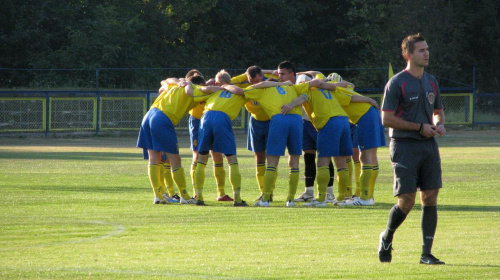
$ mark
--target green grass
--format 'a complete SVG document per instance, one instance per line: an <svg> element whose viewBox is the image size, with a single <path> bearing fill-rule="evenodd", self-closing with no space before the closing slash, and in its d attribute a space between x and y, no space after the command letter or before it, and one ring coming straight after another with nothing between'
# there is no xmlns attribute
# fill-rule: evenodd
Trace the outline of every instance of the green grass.
<svg viewBox="0 0 500 280"><path fill-rule="evenodd" d="M433 253L446 262L445 266L426 266L418 264L421 247L420 214L419 202L396 233L392 264L380 264L377 257L378 235L385 227L389 210L395 202L392 192L392 172L387 147L379 149L380 173L375 194L376 206L368 207L312 209L301 207L290 209L284 207L287 189L287 173L286 160L281 160L274 204L269 208L232 208L228 202L217 202L213 176L208 168L204 194L208 207L185 205L152 205L153 197L141 151L135 148L135 137L37 138L0 138L0 279L337 279L500 279L500 176L500 131L450 131L440 140L444 185L439 198L439 219ZM253 155L244 149L244 135L238 135L240 167L243 185L242 198L252 202L259 194L256 184ZM183 136L180 140L184 168L188 169L191 160L187 138ZM302 179L298 191L303 192ZM226 192L231 193L228 181Z"/></svg>

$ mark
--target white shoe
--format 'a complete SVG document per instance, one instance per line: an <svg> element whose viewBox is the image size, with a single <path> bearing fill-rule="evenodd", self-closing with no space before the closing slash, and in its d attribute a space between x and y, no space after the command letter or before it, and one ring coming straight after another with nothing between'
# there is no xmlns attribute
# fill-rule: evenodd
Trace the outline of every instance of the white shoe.
<svg viewBox="0 0 500 280"><path fill-rule="evenodd" d="M286 207L295 207L296 206L294 202L295 201L293 201L290 200L286 202Z"/></svg>
<svg viewBox="0 0 500 280"><path fill-rule="evenodd" d="M326 201L320 202L316 200L313 201L308 203L305 203L304 206L307 207L327 207L327 203Z"/></svg>
<svg viewBox="0 0 500 280"><path fill-rule="evenodd" d="M335 199L336 201L334 194L326 194L325 202L329 203L333 203L334 201Z"/></svg>
<svg viewBox="0 0 500 280"><path fill-rule="evenodd" d="M369 200L362 200L361 198L357 197L356 198L344 200L343 202L340 202L336 205L343 206L369 206L370 204Z"/></svg>
<svg viewBox="0 0 500 280"><path fill-rule="evenodd" d="M167 201L165 202L167 203L161 203L164 204L170 204L172 199L171 197L164 193L163 196L163 200Z"/></svg>
<svg viewBox="0 0 500 280"><path fill-rule="evenodd" d="M371 206L375 205L375 203L374 198L370 198L369 201L369 205Z"/></svg>
<svg viewBox="0 0 500 280"><path fill-rule="evenodd" d="M157 197L155 197L154 200L154 204L160 204L160 199Z"/></svg>
<svg viewBox="0 0 500 280"><path fill-rule="evenodd" d="M187 200L182 197L180 199L180 204L196 204L196 200L195 198L191 198Z"/></svg>
<svg viewBox="0 0 500 280"><path fill-rule="evenodd" d="M312 201L314 199L314 195L310 195L305 192L303 193L299 196L300 197L294 199L295 202L305 202Z"/></svg>
<svg viewBox="0 0 500 280"><path fill-rule="evenodd" d="M270 205L269 201L264 201L261 200L257 201L254 205L254 206L261 207L270 207Z"/></svg>

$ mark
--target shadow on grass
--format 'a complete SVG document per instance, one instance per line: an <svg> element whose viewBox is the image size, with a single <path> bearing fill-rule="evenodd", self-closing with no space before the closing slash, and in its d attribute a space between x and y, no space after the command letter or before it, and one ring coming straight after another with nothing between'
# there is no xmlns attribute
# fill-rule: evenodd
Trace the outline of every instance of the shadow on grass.
<svg viewBox="0 0 500 280"><path fill-rule="evenodd" d="M446 211L451 212L455 211L460 212L500 212L500 206L488 206L466 205L449 205L437 204L438 211ZM371 209L375 208L382 209L382 208L389 209L393 207L395 203L378 203L374 206L371 206ZM412 211L420 211L421 207L421 204L416 204ZM370 207L362 206L357 207L363 207L370 210Z"/></svg>
<svg viewBox="0 0 500 280"><path fill-rule="evenodd" d="M129 160L135 158L142 159L142 154L138 149L138 153L118 153L96 152L32 152L1 152L1 159L11 159L48 160L99 160L106 161Z"/></svg>

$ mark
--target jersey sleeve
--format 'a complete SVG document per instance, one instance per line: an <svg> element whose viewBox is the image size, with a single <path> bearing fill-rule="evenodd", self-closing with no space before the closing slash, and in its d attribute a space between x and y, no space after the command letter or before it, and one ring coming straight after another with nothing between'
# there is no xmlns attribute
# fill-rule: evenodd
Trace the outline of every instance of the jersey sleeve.
<svg viewBox="0 0 500 280"><path fill-rule="evenodd" d="M400 102L400 100L401 90L399 86L394 80L394 78L392 78L387 84L384 91L384 94L381 111L396 111L399 106Z"/></svg>

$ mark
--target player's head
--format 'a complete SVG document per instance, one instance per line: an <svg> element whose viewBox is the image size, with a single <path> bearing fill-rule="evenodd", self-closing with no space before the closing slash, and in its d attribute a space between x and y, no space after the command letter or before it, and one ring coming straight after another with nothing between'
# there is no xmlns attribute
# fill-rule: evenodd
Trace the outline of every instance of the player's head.
<svg viewBox="0 0 500 280"><path fill-rule="evenodd" d="M327 76L327 80L329 81L336 82L340 82L342 81L342 77L339 74L335 73L331 73Z"/></svg>
<svg viewBox="0 0 500 280"><path fill-rule="evenodd" d="M291 81L291 82L295 83L296 79L295 74L296 76L296 72L295 67L290 61L282 61L278 66L278 74L281 82Z"/></svg>
<svg viewBox="0 0 500 280"><path fill-rule="evenodd" d="M187 78L194 76L199 76L203 77L202 73L196 69L191 69L193 70L188 71L185 77L185 79L189 79Z"/></svg>
<svg viewBox="0 0 500 280"><path fill-rule="evenodd" d="M417 48L416 46L419 45L425 44L425 47L427 47L426 41L424 37L419 33L411 35L410 35L403 39L401 46L402 54L403 58L407 61L411 60L410 59L410 56L414 54L414 53Z"/></svg>
<svg viewBox="0 0 500 280"><path fill-rule="evenodd" d="M249 68L248 66L246 73L245 73L250 84L254 84L262 82L263 78L263 76L261 68L258 66L250 66Z"/></svg>
<svg viewBox="0 0 500 280"><path fill-rule="evenodd" d="M302 75L298 75L296 79L296 83L297 85L302 83L310 81L313 78L312 75L308 74L300 74Z"/></svg>
<svg viewBox="0 0 500 280"><path fill-rule="evenodd" d="M215 84L218 85L230 84L231 82L231 77L229 73L225 70L223 69L217 73L215 77Z"/></svg>
<svg viewBox="0 0 500 280"><path fill-rule="evenodd" d="M192 82L193 84L200 85L204 85L206 82L203 76L193 75L195 76L192 76L186 79L188 81Z"/></svg>

